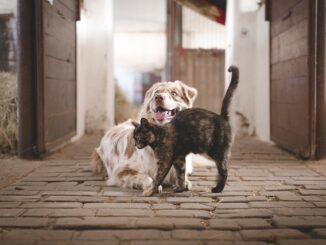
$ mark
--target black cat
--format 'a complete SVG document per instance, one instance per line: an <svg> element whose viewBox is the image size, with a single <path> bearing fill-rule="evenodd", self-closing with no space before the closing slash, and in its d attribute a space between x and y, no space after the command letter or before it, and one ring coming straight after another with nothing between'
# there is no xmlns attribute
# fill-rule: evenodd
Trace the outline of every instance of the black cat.
<svg viewBox="0 0 326 245"><path fill-rule="evenodd" d="M153 188L143 194L149 196L155 192L164 179L173 164L177 174L177 183L176 192L180 192L186 190L185 181L185 156L190 153L205 153L215 161L218 170L219 176L216 186L212 188L212 192L222 192L226 183L228 172L228 162L232 138L228 112L229 107L232 96L238 84L239 78L239 71L237 67L232 66L227 70L232 73L231 82L223 100L221 111L221 115L212 112L204 109L194 108L181 110L171 122L162 126L150 123L147 119L142 118L140 124L133 123L135 127L134 136L136 147L140 149L148 145L153 149L158 161L158 169Z"/></svg>

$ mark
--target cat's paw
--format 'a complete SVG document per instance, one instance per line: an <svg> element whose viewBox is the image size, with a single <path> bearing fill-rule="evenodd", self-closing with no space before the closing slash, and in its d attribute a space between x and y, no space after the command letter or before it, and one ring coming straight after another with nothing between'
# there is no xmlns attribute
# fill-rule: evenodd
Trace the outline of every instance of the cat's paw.
<svg viewBox="0 0 326 245"><path fill-rule="evenodd" d="M154 189L152 188L148 189L147 189L143 191L142 195L148 197L153 195L154 193Z"/></svg>

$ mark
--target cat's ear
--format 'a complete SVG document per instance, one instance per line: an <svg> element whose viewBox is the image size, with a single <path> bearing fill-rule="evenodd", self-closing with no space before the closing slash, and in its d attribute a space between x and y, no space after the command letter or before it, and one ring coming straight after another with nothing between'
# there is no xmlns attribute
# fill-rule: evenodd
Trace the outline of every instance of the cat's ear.
<svg viewBox="0 0 326 245"><path fill-rule="evenodd" d="M145 118L141 118L141 122L140 120L142 126L149 128L150 126L150 125L149 121Z"/></svg>
<svg viewBox="0 0 326 245"><path fill-rule="evenodd" d="M135 128L139 126L140 124L134 121L131 121L132 124Z"/></svg>

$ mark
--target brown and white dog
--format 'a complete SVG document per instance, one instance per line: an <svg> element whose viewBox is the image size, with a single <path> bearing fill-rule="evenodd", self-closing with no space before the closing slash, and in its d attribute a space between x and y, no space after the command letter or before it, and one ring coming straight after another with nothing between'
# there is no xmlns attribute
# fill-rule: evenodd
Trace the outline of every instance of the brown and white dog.
<svg viewBox="0 0 326 245"><path fill-rule="evenodd" d="M133 134L134 127L130 120L112 127L101 140L100 145L94 151L92 159L94 173L109 177L107 183L110 186L119 186L129 188L137 188L145 191L152 188L153 182L157 169L157 159L155 158L153 150L149 147L142 149L136 149ZM145 94L144 102L139 114L139 118L145 118L152 122L161 125L171 121L178 112L187 108L191 108L197 96L197 89L190 87L179 81L174 82L162 82L154 84ZM172 185L175 184L176 178L174 167L166 177L164 183ZM186 166L186 181L188 174L192 172L191 160L188 157L188 162ZM187 180L188 188L191 189L191 183Z"/></svg>

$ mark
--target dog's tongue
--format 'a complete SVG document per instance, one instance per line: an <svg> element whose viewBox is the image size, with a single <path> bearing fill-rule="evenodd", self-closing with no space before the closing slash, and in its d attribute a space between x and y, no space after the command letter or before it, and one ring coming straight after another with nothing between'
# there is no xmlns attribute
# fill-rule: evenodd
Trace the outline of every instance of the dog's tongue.
<svg viewBox="0 0 326 245"><path fill-rule="evenodd" d="M166 115L166 111L157 111L155 114L156 120L161 121L163 121L165 119Z"/></svg>

